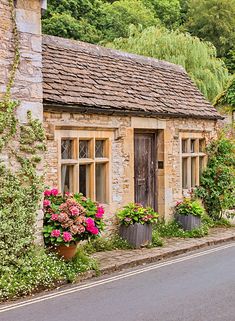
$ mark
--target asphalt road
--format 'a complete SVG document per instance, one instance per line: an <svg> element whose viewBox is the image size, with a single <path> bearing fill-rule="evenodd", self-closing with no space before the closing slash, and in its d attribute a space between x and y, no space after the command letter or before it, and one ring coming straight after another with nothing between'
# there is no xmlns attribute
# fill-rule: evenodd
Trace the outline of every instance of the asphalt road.
<svg viewBox="0 0 235 321"><path fill-rule="evenodd" d="M82 287L77 286L66 288L66 291L75 291L71 293L63 292L64 290L55 293L54 297L47 298L43 296L38 297L36 303L31 301L23 301L16 307L8 305L6 309L14 309L2 311L3 306L0 306L0 321L7 321L235 321L235 243L217 248L215 252L198 252L200 256L189 255L182 258L176 258L163 263L154 264L114 275L112 280L109 276L88 282Z"/></svg>

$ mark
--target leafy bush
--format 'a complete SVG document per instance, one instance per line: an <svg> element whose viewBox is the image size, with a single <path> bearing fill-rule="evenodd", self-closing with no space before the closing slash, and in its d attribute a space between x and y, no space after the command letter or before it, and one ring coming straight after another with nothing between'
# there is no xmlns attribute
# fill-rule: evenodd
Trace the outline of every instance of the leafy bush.
<svg viewBox="0 0 235 321"><path fill-rule="evenodd" d="M47 288L51 288L66 281L71 282L75 280L78 273L84 272L88 270L97 270L97 265L95 261L91 259L83 252L79 250L75 258L71 262L66 262L59 258L53 253L46 253L44 249L39 247L32 247L30 250L23 254L19 260L13 265L9 265L0 276L0 300L5 300L27 295Z"/></svg>
<svg viewBox="0 0 235 321"><path fill-rule="evenodd" d="M163 220L159 222L158 223L154 229L154 233L157 232L159 236L159 237L166 238L178 237L183 238L187 238L202 237L208 234L209 230L207 224L203 224L200 228L194 229L190 231L185 231L181 228L179 223L174 220L170 221L171 222L166 222Z"/></svg>
<svg viewBox="0 0 235 321"><path fill-rule="evenodd" d="M205 212L204 209L198 200L192 200L188 198L185 198L184 200L177 203L175 209L175 215L182 215L186 216L191 215L199 217L201 217L203 216Z"/></svg>
<svg viewBox="0 0 235 321"><path fill-rule="evenodd" d="M43 203L45 215L44 216L44 227L43 231L44 235L45 243L51 245L64 245L69 246L69 244L90 238L95 237L104 229L103 217L104 211L103 207L80 194L74 194L69 193L64 196L55 189L51 190L47 190L43 193L45 198Z"/></svg>
<svg viewBox="0 0 235 321"><path fill-rule="evenodd" d="M124 206L124 208L117 213L117 216L121 224L128 225L134 224L135 223L139 223L143 224L148 223L156 223L157 221L158 215L153 209L149 207L145 208L140 204L134 203L129 203L128 205Z"/></svg>
<svg viewBox="0 0 235 321"><path fill-rule="evenodd" d="M132 249L132 247L127 241L122 239L119 235L115 234L109 237L100 237L96 239L92 240L84 245L84 251L90 254L92 253L104 251L110 251L118 249Z"/></svg>
<svg viewBox="0 0 235 321"><path fill-rule="evenodd" d="M222 135L218 139L211 142L207 148L208 157L208 161L207 168L203 172L201 178L200 186L195 191L195 195L201 198L207 212L212 218L216 220L221 219L224 213L227 209L235 207L235 143L234 139L229 139Z"/></svg>

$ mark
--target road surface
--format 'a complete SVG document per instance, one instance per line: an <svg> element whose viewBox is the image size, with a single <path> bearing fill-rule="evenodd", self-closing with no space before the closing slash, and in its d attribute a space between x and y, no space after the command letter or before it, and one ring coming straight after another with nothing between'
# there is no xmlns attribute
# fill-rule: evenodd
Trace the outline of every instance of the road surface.
<svg viewBox="0 0 235 321"><path fill-rule="evenodd" d="M34 299L15 302L5 305L0 305L0 321L7 321L235 321L235 242L225 245L175 258L170 260L145 266L93 280L80 285L70 286L51 293L38 296Z"/></svg>

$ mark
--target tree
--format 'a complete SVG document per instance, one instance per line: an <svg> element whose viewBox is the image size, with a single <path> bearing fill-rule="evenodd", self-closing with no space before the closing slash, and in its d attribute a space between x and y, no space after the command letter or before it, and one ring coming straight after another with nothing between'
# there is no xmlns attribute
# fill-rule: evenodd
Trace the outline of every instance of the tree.
<svg viewBox="0 0 235 321"><path fill-rule="evenodd" d="M194 35L204 40L212 42L217 49L218 55L219 57L223 57L230 49L234 48L235 38L235 0L189 0L189 8L187 18L186 26L189 32Z"/></svg>
<svg viewBox="0 0 235 321"><path fill-rule="evenodd" d="M148 6L152 7L155 13L155 16L161 21L163 25L170 29L175 28L179 26L180 22L181 11L180 0L144 0L143 2Z"/></svg>
<svg viewBox="0 0 235 321"><path fill-rule="evenodd" d="M112 2L108 2L100 0L50 0L47 12L43 19L43 32L49 34L56 35L67 38L71 38L94 43L110 41L119 37L128 37L129 25L133 24L144 28L156 24L157 20L154 15L154 13L151 9L146 7L141 0L121 0Z"/></svg>
<svg viewBox="0 0 235 321"><path fill-rule="evenodd" d="M103 2L99 0L50 0L46 14L43 19L43 31L44 33L63 37L68 38L95 43L99 42L102 38L102 32L98 29L97 25L103 15L101 6L103 5Z"/></svg>
<svg viewBox="0 0 235 321"><path fill-rule="evenodd" d="M179 33L178 31L170 31L162 27L150 27L142 31L140 31L132 27L132 34L127 38L116 39L113 43L107 45L115 48L130 52L168 61L177 64L182 65L190 75L192 79L204 95L211 101L221 92L222 92L228 78L228 72L222 60L217 58L216 57L216 49L209 43L204 42L199 39L188 34Z"/></svg>
<svg viewBox="0 0 235 321"><path fill-rule="evenodd" d="M129 25L131 24L145 28L152 25L155 25L158 21L155 19L154 14L150 9L145 6L141 0L121 0L111 3L107 3L103 4L102 8L104 16L99 26L103 33L103 41L111 41L116 38L123 37L128 37L129 31Z"/></svg>

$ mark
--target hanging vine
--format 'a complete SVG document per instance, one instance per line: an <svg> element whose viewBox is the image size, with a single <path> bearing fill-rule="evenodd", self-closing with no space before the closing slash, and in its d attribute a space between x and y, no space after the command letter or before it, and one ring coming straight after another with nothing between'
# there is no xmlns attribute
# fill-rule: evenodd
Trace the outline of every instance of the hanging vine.
<svg viewBox="0 0 235 321"><path fill-rule="evenodd" d="M8 0L12 23L12 40L14 55L10 69L5 93L0 103L0 153L7 156L7 160L5 163L0 161L0 258L0 272L6 272L10 265L15 265L30 248L34 241L35 235L35 224L43 188L43 174L39 174L38 166L42 159L43 152L45 149L45 136L43 126L39 120L33 118L31 112L26 113L28 122L24 124L19 123L16 116L16 109L20 105L20 101L13 100L11 96L11 91L15 83L16 73L20 63L20 36L17 28L15 7L13 0Z"/></svg>

